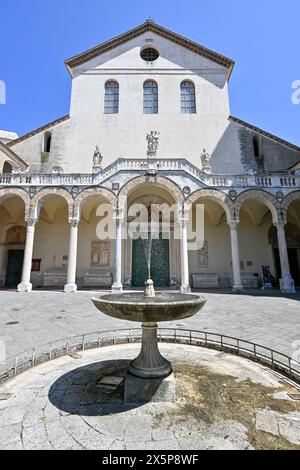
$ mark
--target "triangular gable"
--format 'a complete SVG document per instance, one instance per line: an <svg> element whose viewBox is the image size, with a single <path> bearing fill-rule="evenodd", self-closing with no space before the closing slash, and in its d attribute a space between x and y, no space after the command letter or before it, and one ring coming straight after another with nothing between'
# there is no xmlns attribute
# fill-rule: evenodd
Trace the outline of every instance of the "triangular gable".
<svg viewBox="0 0 300 470"><path fill-rule="evenodd" d="M82 53L71 58L65 61L65 63L71 75L71 72L73 68L83 64L108 51L119 46L120 45L149 31L157 34L164 38L169 40L222 66L228 69L228 79L230 78L234 65L234 61L224 56L202 46L192 41L157 24L151 20L147 20L145 23L131 30Z"/></svg>
<svg viewBox="0 0 300 470"><path fill-rule="evenodd" d="M255 126L244 121L233 116L229 116L229 120L249 129L253 131L258 134L262 135L267 138L272 140L293 150L297 152L300 152L300 147L274 135Z"/></svg>

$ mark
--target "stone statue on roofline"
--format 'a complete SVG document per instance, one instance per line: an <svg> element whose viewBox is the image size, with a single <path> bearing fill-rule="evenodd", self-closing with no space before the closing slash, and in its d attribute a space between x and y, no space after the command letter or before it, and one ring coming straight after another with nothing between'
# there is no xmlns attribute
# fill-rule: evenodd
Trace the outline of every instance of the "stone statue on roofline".
<svg viewBox="0 0 300 470"><path fill-rule="evenodd" d="M160 133L157 131L151 131L151 132L147 134L146 140L148 144L147 153L148 156L156 156L159 146L159 139Z"/></svg>
<svg viewBox="0 0 300 470"><path fill-rule="evenodd" d="M209 153L207 152L205 148L204 148L200 158L201 158L202 168L203 172L211 174L212 172L211 161L211 157Z"/></svg>
<svg viewBox="0 0 300 470"><path fill-rule="evenodd" d="M99 145L96 145L96 146L93 157L93 168L97 170L101 170L102 169L102 165L103 157L100 151Z"/></svg>

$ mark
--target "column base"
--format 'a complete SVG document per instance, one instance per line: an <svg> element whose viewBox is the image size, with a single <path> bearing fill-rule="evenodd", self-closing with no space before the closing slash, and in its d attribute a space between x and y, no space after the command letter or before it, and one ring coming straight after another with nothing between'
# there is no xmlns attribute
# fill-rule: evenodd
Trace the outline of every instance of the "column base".
<svg viewBox="0 0 300 470"><path fill-rule="evenodd" d="M64 286L64 292L67 293L73 293L77 291L77 285L74 283L69 283Z"/></svg>
<svg viewBox="0 0 300 470"><path fill-rule="evenodd" d="M236 294L241 294L245 292L244 286L242 285L236 285L238 286L234 286L232 289L232 292Z"/></svg>
<svg viewBox="0 0 300 470"><path fill-rule="evenodd" d="M191 287L188 285L182 285L180 289L180 293L184 294L188 294L191 293Z"/></svg>
<svg viewBox="0 0 300 470"><path fill-rule="evenodd" d="M111 288L112 293L121 293L123 290L123 286L122 284L114 283Z"/></svg>
<svg viewBox="0 0 300 470"><path fill-rule="evenodd" d="M280 279L280 289L282 293L291 294L295 294L296 292L294 281L290 276L287 276Z"/></svg>
<svg viewBox="0 0 300 470"><path fill-rule="evenodd" d="M23 282L19 284L17 288L17 291L22 293L26 292L30 292L32 291L32 287L33 287L31 283L29 282Z"/></svg>

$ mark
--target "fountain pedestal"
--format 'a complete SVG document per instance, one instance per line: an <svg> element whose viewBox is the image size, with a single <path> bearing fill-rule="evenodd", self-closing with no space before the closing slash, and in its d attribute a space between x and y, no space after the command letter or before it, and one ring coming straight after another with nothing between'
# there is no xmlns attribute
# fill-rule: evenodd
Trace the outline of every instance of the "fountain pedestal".
<svg viewBox="0 0 300 470"><path fill-rule="evenodd" d="M157 333L158 323L142 323L142 344L141 351L138 357L132 361L129 367L128 372L136 377L152 379L166 377L172 373L172 368L170 362L163 357L159 351L158 346Z"/></svg>

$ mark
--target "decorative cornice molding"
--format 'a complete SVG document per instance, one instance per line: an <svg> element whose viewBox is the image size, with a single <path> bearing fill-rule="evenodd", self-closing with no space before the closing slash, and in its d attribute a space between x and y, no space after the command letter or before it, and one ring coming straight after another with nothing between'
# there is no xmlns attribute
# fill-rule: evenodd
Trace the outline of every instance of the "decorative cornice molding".
<svg viewBox="0 0 300 470"><path fill-rule="evenodd" d="M70 119L70 115L66 115L62 117L55 120L36 129L6 144L7 147L11 147L29 138L42 132L46 130Z"/></svg>

